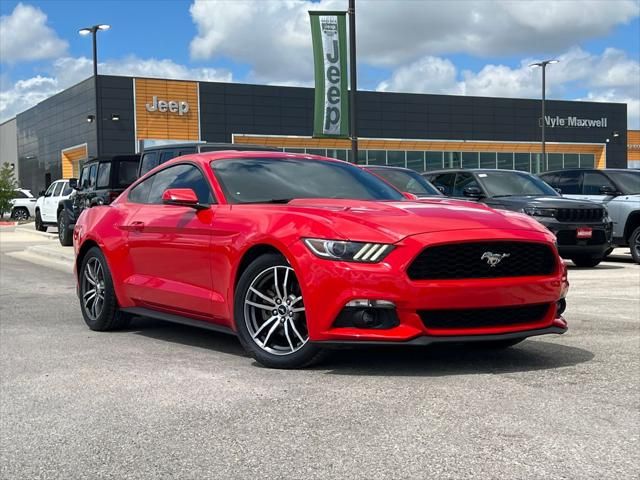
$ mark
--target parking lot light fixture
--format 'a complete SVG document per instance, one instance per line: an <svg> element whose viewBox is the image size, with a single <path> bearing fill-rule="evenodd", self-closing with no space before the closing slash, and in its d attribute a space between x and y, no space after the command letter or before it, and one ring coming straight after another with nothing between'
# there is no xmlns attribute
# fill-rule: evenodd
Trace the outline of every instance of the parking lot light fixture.
<svg viewBox="0 0 640 480"><path fill-rule="evenodd" d="M542 85L541 130L542 161L542 168L546 168L546 163L545 130L545 113L546 91L546 69L547 65L552 64L559 63L559 60L555 59L552 59L530 64L529 66L535 68L539 67L542 68ZM535 173L540 173L541 169L540 160L538 159L536 171Z"/></svg>

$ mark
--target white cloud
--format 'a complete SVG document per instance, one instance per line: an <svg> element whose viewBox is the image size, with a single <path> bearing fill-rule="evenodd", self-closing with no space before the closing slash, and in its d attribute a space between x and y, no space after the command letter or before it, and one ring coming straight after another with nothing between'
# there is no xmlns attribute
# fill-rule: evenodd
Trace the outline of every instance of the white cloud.
<svg viewBox="0 0 640 480"><path fill-rule="evenodd" d="M0 17L0 62L12 64L21 61L31 61L57 57L65 53L69 44L61 39L57 35L47 24L47 16L38 8L20 3L18 3L10 15L4 15Z"/></svg>
<svg viewBox="0 0 640 480"><path fill-rule="evenodd" d="M585 1L529 1L435 0L429 1L372 0L357 2L358 55L361 62L376 66L397 67L430 56L463 53L478 56L496 56L518 54L529 55L539 52L561 52L587 39L605 35L616 25L628 22L640 14L639 3L633 0ZM231 58L252 68L252 77L259 81L270 82L310 81L313 74L308 10L347 10L347 0L323 0L316 2L305 0L236 0L232 1L194 0L190 12L199 32L190 45L191 56L195 59Z"/></svg>
<svg viewBox="0 0 640 480"><path fill-rule="evenodd" d="M13 85L9 85L0 91L0 122L12 117L64 89L92 75L92 60L84 57L77 58L69 57L63 57L54 62L49 76L38 76L17 82ZM123 59L99 64L99 73L106 75L117 75L212 81L231 82L232 75L228 70L207 68L190 68L167 59L140 59L134 56L130 56Z"/></svg>
<svg viewBox="0 0 640 480"><path fill-rule="evenodd" d="M486 65L477 72L469 70L459 71L450 60L437 57L427 56L410 64L400 67L393 72L390 78L379 83L376 90L422 93L456 94L484 96L537 98L540 94L541 86L540 70L528 66L537 59L525 59L515 68L503 65ZM579 100L628 103L629 128L638 128L640 121L640 61L630 58L622 51L615 49L607 49L600 55L595 55L578 48L574 48L557 57L561 62L547 67L547 94L549 98L565 98L568 92L576 88L587 91L587 95Z"/></svg>

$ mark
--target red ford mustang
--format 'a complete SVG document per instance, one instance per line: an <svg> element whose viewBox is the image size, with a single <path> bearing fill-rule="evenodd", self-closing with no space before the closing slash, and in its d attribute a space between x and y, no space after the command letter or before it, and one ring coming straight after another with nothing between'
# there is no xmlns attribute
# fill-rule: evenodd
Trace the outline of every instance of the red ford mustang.
<svg viewBox="0 0 640 480"><path fill-rule="evenodd" d="M527 216L448 198L412 201L375 176L345 162L313 156L270 152L218 152L177 158L146 174L110 205L84 210L74 229L79 302L87 325L95 331L123 327L132 315L142 315L236 334L246 350L263 365L282 368L303 367L316 361L327 346L339 344L428 344L436 342L477 342L494 347L506 347L534 335L566 332L567 325L562 316L568 284L564 264L559 260L552 233Z"/></svg>

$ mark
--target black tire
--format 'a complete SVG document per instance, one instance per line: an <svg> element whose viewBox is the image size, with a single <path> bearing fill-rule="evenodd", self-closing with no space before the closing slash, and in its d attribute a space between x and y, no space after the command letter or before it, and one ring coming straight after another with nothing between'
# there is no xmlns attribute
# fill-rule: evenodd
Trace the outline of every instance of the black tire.
<svg viewBox="0 0 640 480"><path fill-rule="evenodd" d="M106 331L124 328L128 325L131 317L119 310L111 276L104 254L96 247L92 247L86 254L82 261L78 278L80 307L85 322L92 331ZM97 273L96 265L100 265L102 276ZM97 308L93 310L94 303L90 303L93 298ZM91 287L97 295L91 296ZM97 281L92 285L91 278ZM102 301L98 300L102 294Z"/></svg>
<svg viewBox="0 0 640 480"><path fill-rule="evenodd" d="M69 227L69 223L68 214L63 210L59 213L58 220L58 233L60 244L63 246L71 246L73 243L73 233Z"/></svg>
<svg viewBox="0 0 640 480"><path fill-rule="evenodd" d="M41 215L39 210L36 210L35 215L35 229L38 231L42 232L46 232L48 227L44 225L42 221Z"/></svg>
<svg viewBox="0 0 640 480"><path fill-rule="evenodd" d="M29 219L29 212L26 208L22 207L18 207L14 209L13 210L10 217L18 221L25 221Z"/></svg>
<svg viewBox="0 0 640 480"><path fill-rule="evenodd" d="M524 338L520 338L518 339L500 340L490 341L472 342L471 346L478 349L495 350L505 349L511 347L524 341Z"/></svg>
<svg viewBox="0 0 640 480"><path fill-rule="evenodd" d="M585 268L589 268L597 266L601 262L603 258L599 257L594 257L586 255L582 256L571 257L572 262L578 267Z"/></svg>
<svg viewBox="0 0 640 480"><path fill-rule="evenodd" d="M629 239L629 244L631 251L631 253L633 260L636 264L640 264L640 225L632 233Z"/></svg>
<svg viewBox="0 0 640 480"><path fill-rule="evenodd" d="M245 305L245 300L250 298L248 294L251 286L262 278L275 268L277 278L277 267L293 273L289 295L296 289L297 281L295 274L288 263L280 254L265 254L253 261L242 274L236 289L234 301L234 314L237 333L241 344L248 354L265 367L286 369L303 368L319 362L324 355L325 351L308 341L308 334L306 330L306 314L282 313L282 318L271 321L274 316L264 319L272 314L267 308L258 319L257 315L261 310ZM259 334L255 340L248 329L261 322L261 326L269 322L277 332L270 327L263 329L264 346L257 344L261 340ZM280 339L284 345L282 354L269 353L268 338ZM284 334L289 335L289 328L296 344L292 344L291 339L287 336L292 352L286 353L288 348L284 342ZM294 330L287 325L295 326L297 321L298 328L294 331L302 339L298 342L293 335ZM272 351L279 348L274 340ZM290 308L297 304L294 300ZM281 300L283 308L285 302ZM275 337L268 337L273 333ZM277 309L274 303L272 308Z"/></svg>

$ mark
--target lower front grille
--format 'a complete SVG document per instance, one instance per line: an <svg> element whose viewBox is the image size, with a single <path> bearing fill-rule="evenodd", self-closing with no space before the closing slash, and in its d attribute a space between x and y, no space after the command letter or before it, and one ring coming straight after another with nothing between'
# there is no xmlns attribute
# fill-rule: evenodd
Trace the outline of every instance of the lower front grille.
<svg viewBox="0 0 640 480"><path fill-rule="evenodd" d="M605 231L601 230L593 230L591 238L585 239L578 239L577 236L576 230L561 230L556 233L557 241L558 246L568 246L581 244L592 245L601 245L607 243L607 239Z"/></svg>
<svg viewBox="0 0 640 480"><path fill-rule="evenodd" d="M418 313L425 327L432 329L457 329L491 327L508 326L538 322L544 319L548 312L551 304L536 304L532 305L493 308L473 309L435 310L420 310Z"/></svg>

